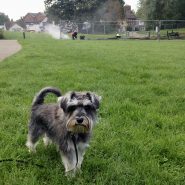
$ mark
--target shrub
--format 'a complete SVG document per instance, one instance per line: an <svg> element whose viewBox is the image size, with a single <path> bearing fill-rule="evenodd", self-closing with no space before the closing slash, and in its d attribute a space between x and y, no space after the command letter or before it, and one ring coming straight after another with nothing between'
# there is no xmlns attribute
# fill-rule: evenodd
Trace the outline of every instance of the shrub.
<svg viewBox="0 0 185 185"><path fill-rule="evenodd" d="M4 38L3 34L3 30L1 28L0 31L0 39L3 39Z"/></svg>

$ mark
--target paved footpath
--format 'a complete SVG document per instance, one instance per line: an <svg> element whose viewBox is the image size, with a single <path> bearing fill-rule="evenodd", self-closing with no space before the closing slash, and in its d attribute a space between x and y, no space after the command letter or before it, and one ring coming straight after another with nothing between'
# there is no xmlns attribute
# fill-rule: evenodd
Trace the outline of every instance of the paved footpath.
<svg viewBox="0 0 185 185"><path fill-rule="evenodd" d="M21 50L22 47L21 46L16 40L0 40L0 62L6 58L16 53L20 50Z"/></svg>

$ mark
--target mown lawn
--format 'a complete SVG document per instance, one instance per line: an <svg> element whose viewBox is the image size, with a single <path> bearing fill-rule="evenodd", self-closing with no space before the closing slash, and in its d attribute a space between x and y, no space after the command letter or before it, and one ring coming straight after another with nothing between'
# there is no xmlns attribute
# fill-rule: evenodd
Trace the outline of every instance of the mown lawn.
<svg viewBox="0 0 185 185"><path fill-rule="evenodd" d="M185 51L185 41L126 41L122 40L114 41L89 41L55 40L45 35L39 34L27 34L27 39L23 40L21 35L12 35L6 33L6 37L18 38L23 48L19 53L0 63L0 160L8 159L24 160L28 163L6 162L0 162L0 185L34 185L45 184L50 185L73 184L124 185L185 185ZM36 155L30 154L25 146L30 107L34 94L46 86L55 86L62 89L64 93L70 90L86 90L96 92L103 97L100 113L99 124L95 127L91 145L86 154L82 169L83 173L74 179L68 181L64 174L64 168L54 145L46 149L41 141L38 146ZM56 101L55 97L49 97L46 101ZM43 169L34 164L44 165Z"/></svg>

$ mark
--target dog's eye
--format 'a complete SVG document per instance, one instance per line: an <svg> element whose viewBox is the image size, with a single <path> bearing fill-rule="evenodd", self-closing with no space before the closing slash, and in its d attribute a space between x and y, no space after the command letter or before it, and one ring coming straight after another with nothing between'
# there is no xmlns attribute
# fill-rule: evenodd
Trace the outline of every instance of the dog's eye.
<svg viewBox="0 0 185 185"><path fill-rule="evenodd" d="M84 110L89 111L93 109L91 105L87 105L83 107L86 109Z"/></svg>
<svg viewBox="0 0 185 185"><path fill-rule="evenodd" d="M76 106L72 105L73 106L69 106L67 109L68 112L73 112L76 108Z"/></svg>

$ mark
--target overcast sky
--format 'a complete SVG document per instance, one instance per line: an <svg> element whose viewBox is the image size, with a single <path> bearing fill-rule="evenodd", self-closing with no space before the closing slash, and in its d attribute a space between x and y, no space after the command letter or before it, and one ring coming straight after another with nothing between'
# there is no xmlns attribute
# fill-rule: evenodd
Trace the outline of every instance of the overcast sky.
<svg viewBox="0 0 185 185"><path fill-rule="evenodd" d="M138 0L125 0L125 4L130 5L132 6L130 7L136 11L137 9Z"/></svg>
<svg viewBox="0 0 185 185"><path fill-rule="evenodd" d="M16 20L20 18L22 16L26 15L26 13L30 12L35 13L40 12L44 12L45 7L44 6L44 0L0 0L0 12L2 12L9 16L10 19ZM137 8L137 1L139 0L125 0L126 4L128 4L132 6L132 9L136 10Z"/></svg>

